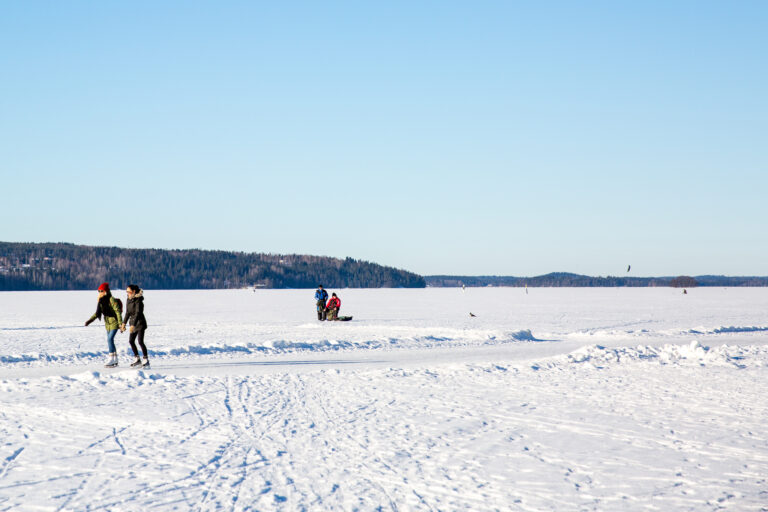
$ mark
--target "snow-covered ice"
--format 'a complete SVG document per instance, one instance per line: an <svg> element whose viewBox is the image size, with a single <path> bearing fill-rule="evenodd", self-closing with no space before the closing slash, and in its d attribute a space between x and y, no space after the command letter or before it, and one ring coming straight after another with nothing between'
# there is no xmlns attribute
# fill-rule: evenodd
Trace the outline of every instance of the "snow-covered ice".
<svg viewBox="0 0 768 512"><path fill-rule="evenodd" d="M492 289L340 290L343 314L355 315L352 323L317 322L311 290L145 291L152 370L128 369L127 334L118 334L121 368L103 369L107 351L103 324L82 325L95 309L96 292L0 292L0 510L768 510L768 288L692 289L686 296L676 289Z"/></svg>

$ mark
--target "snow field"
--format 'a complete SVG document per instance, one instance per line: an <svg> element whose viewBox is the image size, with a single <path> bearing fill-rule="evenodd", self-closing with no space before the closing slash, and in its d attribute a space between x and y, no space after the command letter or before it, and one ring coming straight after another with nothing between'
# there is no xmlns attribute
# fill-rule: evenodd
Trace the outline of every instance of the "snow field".
<svg viewBox="0 0 768 512"><path fill-rule="evenodd" d="M566 363L536 370L536 365L450 365L432 369L336 370L251 377L178 377L142 372L89 372L35 382L19 380L2 382L0 509L133 510L397 509L482 510L642 509L656 507L666 510L756 509L765 504L768 469L767 388L762 367L749 364L747 369L703 364L663 364L630 359L600 366Z"/></svg>
<svg viewBox="0 0 768 512"><path fill-rule="evenodd" d="M474 320L459 318L445 298L468 296L448 290L349 290L339 295L373 303L358 325L308 322L305 308L290 309L289 303L309 292L273 292L271 302L286 303L282 319L270 318L262 334L243 311L252 297L241 292L193 292L166 292L147 302L149 349L158 351L150 371L102 369L104 329L65 327L68 306L59 309L61 329L44 329L37 310L48 297L72 300L72 316L81 294L0 294L0 339L5 353L28 354L28 359L0 361L0 510L766 510L768 502L767 347L763 318L768 290L694 290L690 302L646 290L553 291L534 308L509 290L472 290ZM305 343L298 347L265 347L277 338ZM190 350L173 353L174 346L222 347L221 351ZM206 345L188 341L199 331L210 333ZM151 303L166 324L152 324ZM351 342L337 348L320 340ZM85 350L66 352L74 341ZM210 311L195 311L202 301ZM174 331L176 340L162 338Z"/></svg>

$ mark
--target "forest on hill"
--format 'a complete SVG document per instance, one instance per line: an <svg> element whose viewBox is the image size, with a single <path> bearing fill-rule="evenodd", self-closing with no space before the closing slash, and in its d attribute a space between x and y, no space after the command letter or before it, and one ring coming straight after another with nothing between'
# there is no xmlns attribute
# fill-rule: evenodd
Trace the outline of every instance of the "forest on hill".
<svg viewBox="0 0 768 512"><path fill-rule="evenodd" d="M109 282L113 289L124 288L130 283L149 289L206 289L254 287L265 288L314 288L319 284L335 288L417 288L426 286L423 277L410 272L365 261L306 255L286 255L199 250L130 249L114 247L98 247L59 243L18 243L0 242L0 291L21 290L93 290L103 281Z"/></svg>

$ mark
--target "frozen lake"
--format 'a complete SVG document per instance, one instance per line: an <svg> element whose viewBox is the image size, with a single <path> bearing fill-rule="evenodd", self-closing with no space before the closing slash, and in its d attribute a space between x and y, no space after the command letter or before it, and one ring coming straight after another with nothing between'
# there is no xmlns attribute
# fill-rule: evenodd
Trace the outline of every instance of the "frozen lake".
<svg viewBox="0 0 768 512"><path fill-rule="evenodd" d="M312 290L145 291L151 371L128 369L127 334L118 334L121 368L103 369L107 351L103 324L82 325L95 309L96 292L2 292L0 303L0 510L574 510L765 510L768 505L768 383L768 288L705 288L683 291L669 288L552 289L472 288L405 290L338 290L343 314L355 316L352 322L317 322Z"/></svg>

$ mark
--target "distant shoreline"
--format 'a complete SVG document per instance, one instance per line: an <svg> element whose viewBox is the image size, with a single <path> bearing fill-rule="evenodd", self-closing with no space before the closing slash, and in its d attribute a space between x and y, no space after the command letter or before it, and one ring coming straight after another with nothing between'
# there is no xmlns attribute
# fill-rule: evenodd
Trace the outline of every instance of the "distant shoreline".
<svg viewBox="0 0 768 512"><path fill-rule="evenodd" d="M706 287L768 287L768 276L720 276L714 275L682 276L640 277L600 276L597 277L563 272L558 272L532 277L500 276L460 276L438 275L424 276L427 287L526 287L534 288L547 287L670 287L683 288Z"/></svg>
<svg viewBox="0 0 768 512"><path fill-rule="evenodd" d="M623 276L590 276L566 272L557 272L531 277L503 276L419 275L405 270L351 258L344 259L311 255L233 252L191 249L175 250L85 246L65 243L30 243L0 242L0 291L92 290L102 282L109 282L114 290L132 283L154 290L235 289L311 289L320 284L334 288L405 288L450 287L670 287L684 288L705 287L768 287L768 276L729 276L715 275L643 277Z"/></svg>

